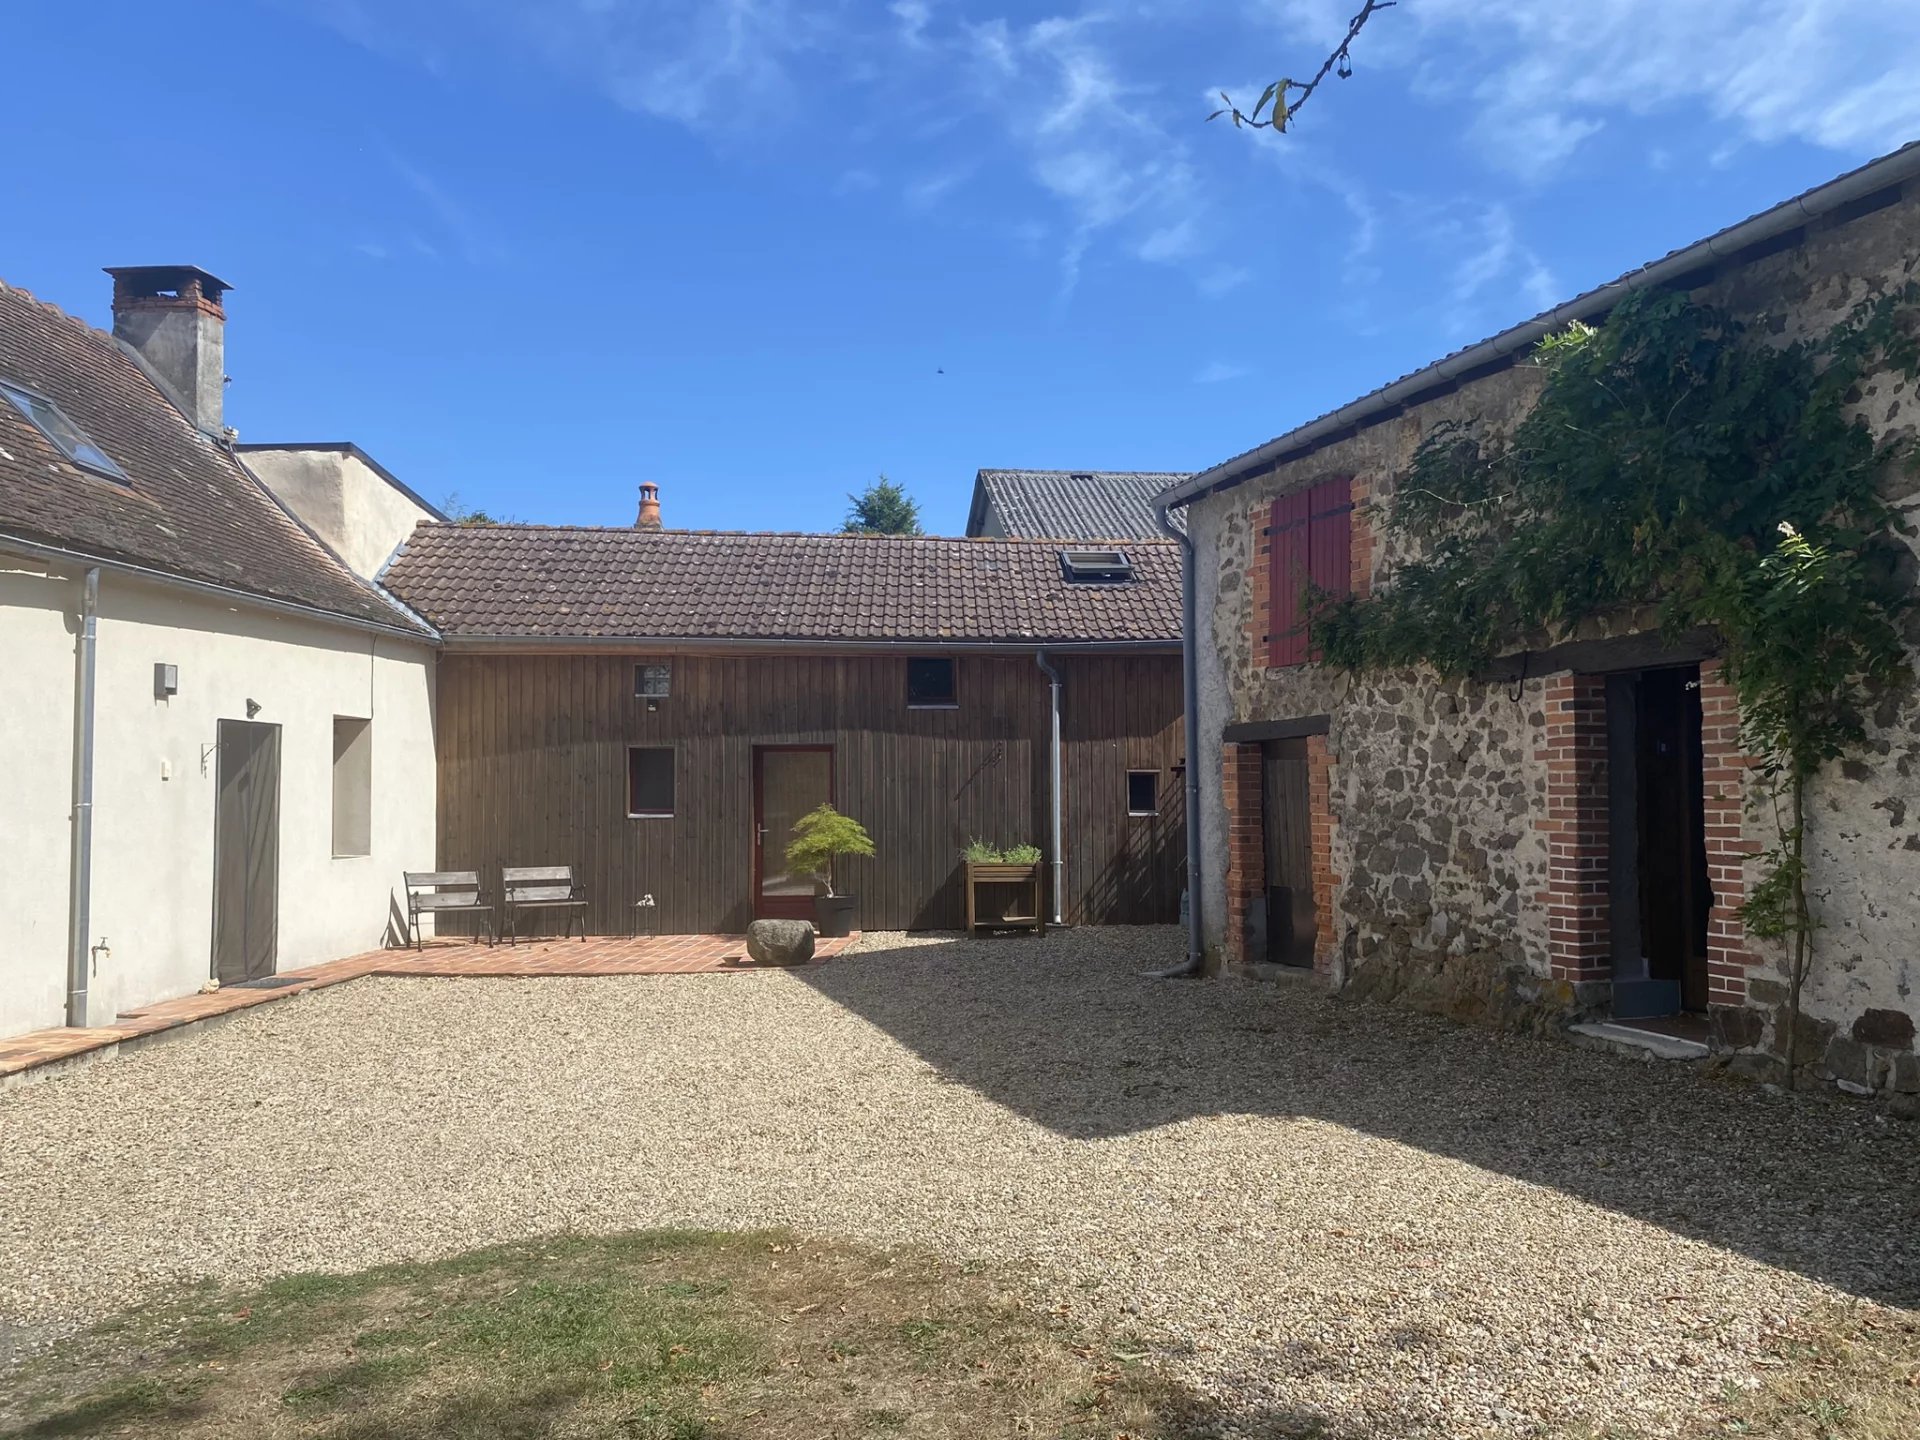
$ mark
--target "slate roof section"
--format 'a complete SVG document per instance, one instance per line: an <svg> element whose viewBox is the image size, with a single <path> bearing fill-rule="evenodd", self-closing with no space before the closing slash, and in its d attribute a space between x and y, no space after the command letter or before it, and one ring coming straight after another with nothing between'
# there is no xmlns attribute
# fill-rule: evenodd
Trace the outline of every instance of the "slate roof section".
<svg viewBox="0 0 1920 1440"><path fill-rule="evenodd" d="M1180 548L1171 541L1129 543L1136 579L1116 586L1070 583L1062 575L1058 543L1008 540L515 526L420 525L383 577L383 584L439 628L445 639L769 641L1024 644L1120 643L1178 645L1181 626Z"/></svg>
<svg viewBox="0 0 1920 1440"><path fill-rule="evenodd" d="M989 509L997 516L1002 534L1018 538L1092 541L1157 540L1165 537L1155 518L1153 500L1158 493L1189 478L1186 472L1085 472L1002 469L979 469L966 530L969 537L986 533ZM1175 525L1184 527L1184 515L1174 514Z"/></svg>
<svg viewBox="0 0 1920 1440"><path fill-rule="evenodd" d="M420 631L420 627L336 560L228 455L196 431L112 337L0 281L0 376L51 400L117 464L131 482L124 486L73 465L12 405L0 399L0 533L397 629Z"/></svg>

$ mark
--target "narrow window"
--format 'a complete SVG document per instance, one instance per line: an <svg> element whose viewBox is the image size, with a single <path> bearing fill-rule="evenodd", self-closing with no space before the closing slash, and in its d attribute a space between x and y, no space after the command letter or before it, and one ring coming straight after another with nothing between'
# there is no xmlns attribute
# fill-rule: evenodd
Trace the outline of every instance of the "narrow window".
<svg viewBox="0 0 1920 1440"><path fill-rule="evenodd" d="M371 852L372 746L370 719L336 716L333 720L332 808L332 854L337 858L368 856Z"/></svg>
<svg viewBox="0 0 1920 1440"><path fill-rule="evenodd" d="M671 817L674 813L674 750L670 747L631 747L629 751L629 817Z"/></svg>
<svg viewBox="0 0 1920 1440"><path fill-rule="evenodd" d="M645 699L664 699L670 695L671 665L663 663L639 663L635 667L635 697Z"/></svg>
<svg viewBox="0 0 1920 1440"><path fill-rule="evenodd" d="M1128 815L1140 816L1158 814L1158 797L1160 774L1156 771L1128 771L1127 776Z"/></svg>
<svg viewBox="0 0 1920 1440"><path fill-rule="evenodd" d="M0 381L0 394L34 425L58 451L74 464L123 484L127 483L127 478L111 458L52 401L8 382Z"/></svg>
<svg viewBox="0 0 1920 1440"><path fill-rule="evenodd" d="M949 708L957 706L955 662L952 658L912 658L907 661L907 703L910 708Z"/></svg>

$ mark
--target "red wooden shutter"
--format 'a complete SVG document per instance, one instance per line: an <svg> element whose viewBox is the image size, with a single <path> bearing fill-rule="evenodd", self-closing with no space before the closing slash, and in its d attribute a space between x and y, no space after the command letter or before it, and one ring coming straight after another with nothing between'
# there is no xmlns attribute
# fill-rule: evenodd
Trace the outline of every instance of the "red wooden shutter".
<svg viewBox="0 0 1920 1440"><path fill-rule="evenodd" d="M1301 593L1309 576L1310 548L1308 493L1301 492L1280 497L1274 503L1271 511L1267 631L1269 667L1300 665L1307 657L1307 639L1301 627Z"/></svg>
<svg viewBox="0 0 1920 1440"><path fill-rule="evenodd" d="M1309 517L1310 574L1313 584L1318 590L1334 596L1347 596L1352 590L1351 532L1351 477L1340 477L1320 483L1308 493ZM1318 661L1321 656L1315 651L1306 657Z"/></svg>
<svg viewBox="0 0 1920 1440"><path fill-rule="evenodd" d="M1317 484L1309 493L1310 577L1317 589L1343 597L1351 592L1351 481L1348 476Z"/></svg>

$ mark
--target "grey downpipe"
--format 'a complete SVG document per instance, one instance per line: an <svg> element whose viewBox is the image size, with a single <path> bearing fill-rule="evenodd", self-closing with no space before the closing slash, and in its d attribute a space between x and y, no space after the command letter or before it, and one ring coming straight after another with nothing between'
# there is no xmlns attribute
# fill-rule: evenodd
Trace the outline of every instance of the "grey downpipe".
<svg viewBox="0 0 1920 1440"><path fill-rule="evenodd" d="M1182 626L1183 730L1186 755L1186 864L1188 908L1187 956L1183 964L1150 973L1156 978L1182 978L1204 973L1204 948L1201 905L1202 844L1200 767L1198 761L1198 738L1199 698L1196 617L1197 601L1196 551L1190 536L1170 522L1167 502L1156 502L1156 518L1161 530L1180 544L1182 555Z"/></svg>
<svg viewBox="0 0 1920 1440"><path fill-rule="evenodd" d="M84 578L76 685L75 746L73 777L74 812L71 836L67 1025L81 1027L88 1025L88 985L95 735L95 691L98 605L100 568L90 567Z"/></svg>
<svg viewBox="0 0 1920 1440"><path fill-rule="evenodd" d="M1044 651L1036 651L1036 661L1050 682L1050 739L1049 762L1050 786L1050 836L1052 879L1052 925L1063 926L1064 861L1062 831L1062 748L1061 715L1062 677L1048 660Z"/></svg>

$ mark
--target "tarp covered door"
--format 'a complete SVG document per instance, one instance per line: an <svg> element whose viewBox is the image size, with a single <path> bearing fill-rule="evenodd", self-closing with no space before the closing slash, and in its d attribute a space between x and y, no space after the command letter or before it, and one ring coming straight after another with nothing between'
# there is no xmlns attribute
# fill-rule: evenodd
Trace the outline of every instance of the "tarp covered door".
<svg viewBox="0 0 1920 1440"><path fill-rule="evenodd" d="M223 986L274 974L277 958L277 905L280 793L280 726L261 723L221 720L218 734L213 933L213 971Z"/></svg>

